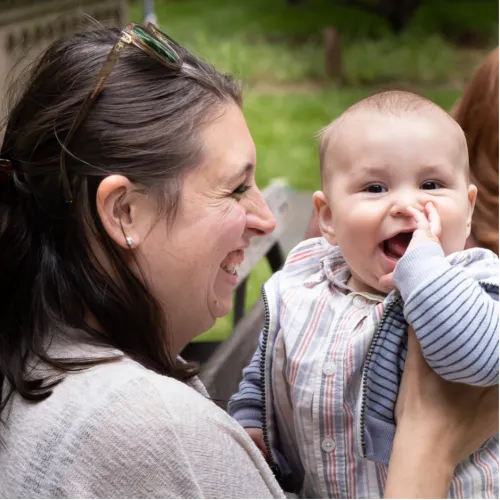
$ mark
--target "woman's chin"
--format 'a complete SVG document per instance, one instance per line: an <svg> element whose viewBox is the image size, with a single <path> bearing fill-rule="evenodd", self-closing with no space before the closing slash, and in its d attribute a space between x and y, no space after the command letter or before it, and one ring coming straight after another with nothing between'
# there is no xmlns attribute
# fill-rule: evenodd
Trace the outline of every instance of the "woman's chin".
<svg viewBox="0 0 500 500"><path fill-rule="evenodd" d="M221 318L226 316L232 311L233 303L232 294L228 295L220 295L216 296L216 299L212 302L213 306L211 309L211 314L214 319L214 323L217 318Z"/></svg>
<svg viewBox="0 0 500 500"><path fill-rule="evenodd" d="M231 312L233 305L233 295L236 287L234 283L236 278L221 270L216 279L213 292L214 294L214 299L212 302L212 315L216 318L220 318L226 316Z"/></svg>

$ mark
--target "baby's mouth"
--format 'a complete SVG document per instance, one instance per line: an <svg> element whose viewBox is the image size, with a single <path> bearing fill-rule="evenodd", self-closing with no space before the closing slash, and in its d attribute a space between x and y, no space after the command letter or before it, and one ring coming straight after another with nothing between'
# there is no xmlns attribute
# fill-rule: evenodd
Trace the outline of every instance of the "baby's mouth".
<svg viewBox="0 0 500 500"><path fill-rule="evenodd" d="M413 236L413 232L401 232L390 238L383 241L381 245L382 249L386 256L392 259L398 260L404 255Z"/></svg>

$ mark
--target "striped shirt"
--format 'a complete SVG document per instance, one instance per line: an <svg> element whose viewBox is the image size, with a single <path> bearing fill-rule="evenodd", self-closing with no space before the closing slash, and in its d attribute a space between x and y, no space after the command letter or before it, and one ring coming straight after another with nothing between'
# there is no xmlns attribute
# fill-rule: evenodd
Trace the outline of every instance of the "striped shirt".
<svg viewBox="0 0 500 500"><path fill-rule="evenodd" d="M388 464L395 432L394 409L406 354L406 331L409 322L413 327L427 362L439 375L448 380L478 386L498 385L499 362L498 353L498 323L499 319L498 302L498 258L492 251L478 248L452 254L446 258L440 245L433 242L420 246L404 255L397 264L394 277L396 285L400 292L391 294L384 303L375 308L376 329L363 370L362 392L365 396L360 410L363 417L360 442L362 455L370 459Z"/></svg>
<svg viewBox="0 0 500 500"><path fill-rule="evenodd" d="M251 363L245 370L239 393L232 397L228 410L245 427L262 427L262 421L266 421L265 436L272 458L284 476L293 480L304 497L357 498L382 498L387 470L385 463L365 459L361 445L362 432L363 373L369 351L382 318L384 308L394 297L354 292L346 284L351 275L337 247L331 247L322 239L313 239L302 243L291 252L283 270L272 277L265 287L265 299L268 315L267 328L261 336L259 347ZM498 438L494 437L458 467L449 494L453 498L498 498ZM265 408L261 399L264 394Z"/></svg>

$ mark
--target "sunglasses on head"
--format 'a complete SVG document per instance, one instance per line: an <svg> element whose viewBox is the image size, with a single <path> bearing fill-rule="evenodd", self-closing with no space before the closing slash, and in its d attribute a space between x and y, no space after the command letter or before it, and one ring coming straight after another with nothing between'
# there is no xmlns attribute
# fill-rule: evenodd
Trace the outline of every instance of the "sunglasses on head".
<svg viewBox="0 0 500 500"><path fill-rule="evenodd" d="M162 64L174 70L180 71L184 62L174 48L179 46L173 39L161 31L150 22L146 27L132 23L123 28L121 36L111 50L98 75L95 84L83 103L63 143L60 158L60 167L64 196L66 203L72 203L73 198L66 166L66 159L67 149L76 131L88 114L93 103L102 91L105 83L112 71L123 49L129 45L134 45Z"/></svg>

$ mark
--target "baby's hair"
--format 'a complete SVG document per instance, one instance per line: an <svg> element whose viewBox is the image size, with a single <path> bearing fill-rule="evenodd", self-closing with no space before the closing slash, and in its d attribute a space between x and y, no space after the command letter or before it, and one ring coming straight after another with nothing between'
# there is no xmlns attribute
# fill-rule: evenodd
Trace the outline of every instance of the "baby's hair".
<svg viewBox="0 0 500 500"><path fill-rule="evenodd" d="M326 157L332 143L347 120L355 114L359 112L369 111L401 117L424 111L436 111L443 114L455 123L452 117L443 109L433 102L426 98L410 92L395 90L376 93L361 100L352 105L328 125L319 131L317 135L319 141L320 163L321 174L323 175L326 161Z"/></svg>

